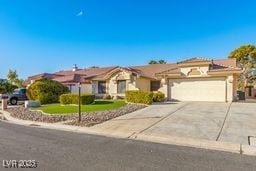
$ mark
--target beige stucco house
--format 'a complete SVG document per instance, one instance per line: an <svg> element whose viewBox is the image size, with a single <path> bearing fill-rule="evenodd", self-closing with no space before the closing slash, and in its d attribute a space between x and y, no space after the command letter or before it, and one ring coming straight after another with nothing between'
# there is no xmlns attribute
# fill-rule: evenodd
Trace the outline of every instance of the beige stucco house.
<svg viewBox="0 0 256 171"><path fill-rule="evenodd" d="M62 71L52 74L50 79L58 81L68 86L73 94L78 92L78 82L81 82L82 86L82 93L92 93L99 97L109 94L114 98L119 97L125 97L125 90L162 91L165 94L166 100L189 101L204 101L227 102L236 100L237 96L236 92L237 88L237 76L241 73L242 69L238 67L235 59L213 60L198 58L194 58L172 64L155 64L142 66L120 67L115 66L113 67L100 68L80 69L76 67L69 71ZM34 81L33 77L29 77L28 82Z"/></svg>

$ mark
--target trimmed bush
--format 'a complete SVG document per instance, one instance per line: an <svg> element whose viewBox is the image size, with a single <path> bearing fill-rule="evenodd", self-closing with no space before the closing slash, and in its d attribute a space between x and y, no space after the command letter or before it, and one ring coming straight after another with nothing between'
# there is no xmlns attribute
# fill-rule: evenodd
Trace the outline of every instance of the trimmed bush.
<svg viewBox="0 0 256 171"><path fill-rule="evenodd" d="M76 94L64 94L60 96L60 103L64 105L71 104L76 104L76 106L79 102L78 99L79 101L79 96ZM81 95L81 104L83 105L87 104L91 104L94 103L95 97L94 95L90 94L85 94Z"/></svg>
<svg viewBox="0 0 256 171"><path fill-rule="evenodd" d="M78 95L74 94L62 94L60 97L60 103L64 105L69 104L78 104Z"/></svg>
<svg viewBox="0 0 256 171"><path fill-rule="evenodd" d="M126 101L129 102L136 103L149 104L147 105L152 104L153 100L153 92L148 92L133 90L129 91L126 91L125 96L126 94Z"/></svg>
<svg viewBox="0 0 256 171"><path fill-rule="evenodd" d="M29 87L26 94L30 101L31 100L37 100L42 104L48 104L55 103L59 102L59 96L65 93L68 93L68 88L60 83L59 82L47 79L42 79L35 82L31 85Z"/></svg>
<svg viewBox="0 0 256 171"><path fill-rule="evenodd" d="M156 102L164 102L165 100L165 94L161 92L157 91L159 92L154 92L153 95L153 101Z"/></svg>
<svg viewBox="0 0 256 171"><path fill-rule="evenodd" d="M86 104L90 104L94 103L95 97L95 95L89 94L85 94L81 96L81 104L85 105Z"/></svg>

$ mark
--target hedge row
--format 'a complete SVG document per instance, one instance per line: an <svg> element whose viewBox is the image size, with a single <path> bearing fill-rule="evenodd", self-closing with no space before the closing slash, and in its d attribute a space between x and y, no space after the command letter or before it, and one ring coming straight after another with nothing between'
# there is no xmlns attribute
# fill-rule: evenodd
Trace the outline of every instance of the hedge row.
<svg viewBox="0 0 256 171"><path fill-rule="evenodd" d="M64 105L71 104L78 104L79 96L76 94L64 94L60 96L60 103ZM85 94L81 95L81 104L83 105L87 104L91 104L94 103L95 97L94 95L90 94Z"/></svg>
<svg viewBox="0 0 256 171"><path fill-rule="evenodd" d="M136 103L149 104L147 105L152 104L153 100L153 92L148 92L133 90L129 91L126 91L125 95L127 103L128 102Z"/></svg>

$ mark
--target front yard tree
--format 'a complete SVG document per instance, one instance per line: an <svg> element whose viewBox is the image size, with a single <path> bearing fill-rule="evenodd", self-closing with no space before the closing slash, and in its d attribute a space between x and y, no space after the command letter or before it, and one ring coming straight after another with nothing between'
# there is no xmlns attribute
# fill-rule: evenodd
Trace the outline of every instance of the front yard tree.
<svg viewBox="0 0 256 171"><path fill-rule="evenodd" d="M5 79L0 79L0 94L8 93L12 93L17 87L18 89L18 87L10 83Z"/></svg>
<svg viewBox="0 0 256 171"><path fill-rule="evenodd" d="M236 58L238 62L239 61L242 66L244 70L239 79L240 85L243 87L239 87L243 89L247 86L248 86L248 83L252 83L256 81L256 76L255 78L256 72L255 73L256 67L256 46L254 45L244 45L236 49L230 53L229 58Z"/></svg>
<svg viewBox="0 0 256 171"><path fill-rule="evenodd" d="M7 75L7 78L10 83L14 84L17 79L18 79L18 75L16 70L12 70L10 69Z"/></svg>
<svg viewBox="0 0 256 171"><path fill-rule="evenodd" d="M18 74L16 70L9 70L8 75L7 73L7 78L9 82L10 83L18 87L23 87L23 84L24 80L23 79L19 79L18 76Z"/></svg>

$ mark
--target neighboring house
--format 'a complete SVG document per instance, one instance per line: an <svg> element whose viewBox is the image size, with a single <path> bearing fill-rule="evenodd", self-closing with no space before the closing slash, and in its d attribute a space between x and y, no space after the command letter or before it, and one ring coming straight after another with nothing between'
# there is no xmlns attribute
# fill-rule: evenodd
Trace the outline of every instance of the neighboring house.
<svg viewBox="0 0 256 171"><path fill-rule="evenodd" d="M173 64L155 64L142 66L120 67L93 68L87 69L78 69L75 65L73 69L74 70L57 72L53 74L47 75L51 79L58 81L68 86L72 93L77 93L78 89L78 82L81 82L82 86L82 93L92 93L99 97L108 94L114 97L124 97L126 90L159 91L164 93L167 100L190 101L215 101L224 102L236 100L237 80L238 75L243 71L238 67L235 59L212 60L197 58L193 58ZM28 82L33 82L35 77L35 76L28 77Z"/></svg>

